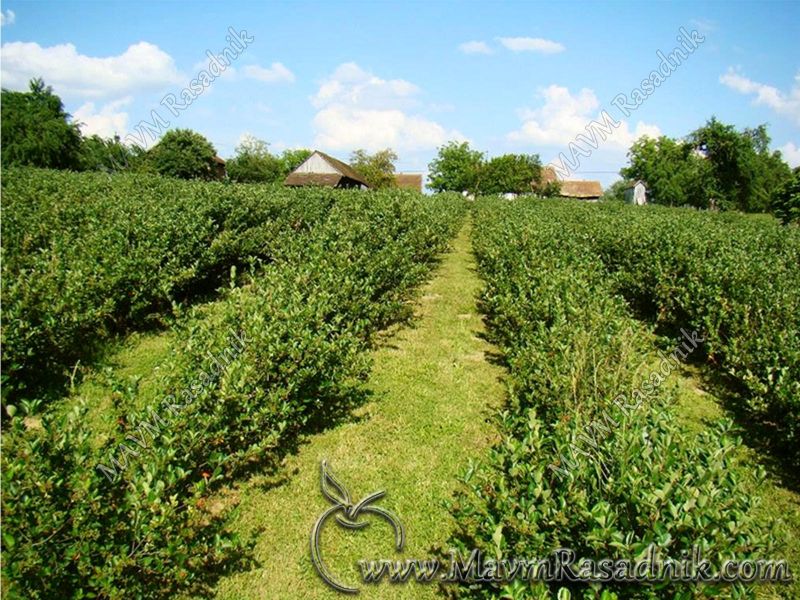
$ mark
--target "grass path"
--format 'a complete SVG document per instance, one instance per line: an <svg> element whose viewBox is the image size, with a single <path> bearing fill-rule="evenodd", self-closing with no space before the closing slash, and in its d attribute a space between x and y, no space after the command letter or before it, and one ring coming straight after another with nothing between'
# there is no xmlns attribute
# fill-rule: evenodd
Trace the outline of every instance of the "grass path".
<svg viewBox="0 0 800 600"><path fill-rule="evenodd" d="M406 546L402 556L394 551L391 527L373 517L365 530L345 530L332 522L324 530L321 553L332 571L345 583L357 584L360 580L355 564L359 558L427 558L433 547L444 544L453 526L444 504L452 495L458 477L470 458L480 456L492 437L492 428L486 421L503 399L502 369L485 359L492 347L480 337L483 326L474 301L480 286L469 244L470 226L465 226L455 240L453 251L445 256L432 281L423 288L412 327L401 328L374 352L374 365L369 384L374 393L372 400L357 411L354 420L309 438L286 463L288 477L278 485L256 476L231 491L241 500L236 527L243 535L257 533L256 555L259 565L248 571L229 576L218 583L217 596L224 599L275 598L342 598L321 582L309 559L309 534L315 521L330 505L320 491L320 460L326 459L339 480L346 486L354 502L380 489L388 493L378 504L398 514L406 529ZM399 586L359 584L362 598L423 598L436 596L436 586L411 583Z"/></svg>
<svg viewBox="0 0 800 600"><path fill-rule="evenodd" d="M795 579L790 585L757 585L757 599L762 600L772 600L782 598L800 600L800 502L800 495L790 482L782 480L777 469L770 467L769 461L756 450L743 443L739 451L743 473L743 492L761 496L761 503L756 509L757 519L764 524L774 521L779 545L768 558L785 559L788 563ZM699 432L726 414L723 397L717 395L725 392L707 384L704 370L695 366L684 365L680 372L673 374L673 381L677 385L679 414L682 421L693 431ZM766 467L768 475L765 485L757 486L752 479L753 471L759 463ZM744 430L739 434L746 440L748 432Z"/></svg>

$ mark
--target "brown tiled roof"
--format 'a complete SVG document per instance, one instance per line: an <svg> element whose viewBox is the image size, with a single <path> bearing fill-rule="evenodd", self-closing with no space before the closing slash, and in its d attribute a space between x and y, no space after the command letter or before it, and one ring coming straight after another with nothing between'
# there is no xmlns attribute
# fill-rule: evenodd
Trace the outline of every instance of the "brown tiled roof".
<svg viewBox="0 0 800 600"><path fill-rule="evenodd" d="M315 185L336 187L342 179L342 175L338 174L318 173L303 173L291 172L283 183L288 186L300 186Z"/></svg>
<svg viewBox="0 0 800 600"><path fill-rule="evenodd" d="M602 194L602 187L599 181L580 180L580 181L566 181L559 181L560 189L559 195L563 197L574 198L599 198Z"/></svg>
<svg viewBox="0 0 800 600"><path fill-rule="evenodd" d="M423 178L421 174L415 174L399 173L394 175L396 184L398 188L413 189L417 191L422 191Z"/></svg>
<svg viewBox="0 0 800 600"><path fill-rule="evenodd" d="M216 154L212 159L215 163L223 165L227 162Z"/></svg>
<svg viewBox="0 0 800 600"><path fill-rule="evenodd" d="M345 163L320 151L313 152L319 155L339 172L338 174L328 173L298 173L297 169L289 174L284 181L285 185L292 186L313 185L338 186L342 179L348 179L368 187L369 186L360 173Z"/></svg>
<svg viewBox="0 0 800 600"><path fill-rule="evenodd" d="M369 187L363 176L350 166L343 162L320 151L315 151L331 164L345 176L366 186Z"/></svg>
<svg viewBox="0 0 800 600"><path fill-rule="evenodd" d="M546 166L542 168L542 184L546 184L558 181L556 173L554 168L550 166Z"/></svg>

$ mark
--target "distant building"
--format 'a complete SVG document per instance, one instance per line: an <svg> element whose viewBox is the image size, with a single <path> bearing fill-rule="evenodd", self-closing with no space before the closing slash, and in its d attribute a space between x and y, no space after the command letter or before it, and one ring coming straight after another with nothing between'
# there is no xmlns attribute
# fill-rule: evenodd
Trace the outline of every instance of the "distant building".
<svg viewBox="0 0 800 600"><path fill-rule="evenodd" d="M219 179L224 179L226 175L226 166L225 168L226 161L220 157L215 155L212 160L213 163L212 168L212 174L214 178Z"/></svg>
<svg viewBox="0 0 800 600"><path fill-rule="evenodd" d="M394 175L397 188L412 189L422 193L423 185L423 178L422 174L398 173Z"/></svg>
<svg viewBox="0 0 800 600"><path fill-rule="evenodd" d="M590 201L596 201L601 197L603 190L599 181L579 180L572 181L568 180L559 182L560 189L559 196L565 198L578 199Z"/></svg>
<svg viewBox="0 0 800 600"><path fill-rule="evenodd" d="M560 189L558 196L564 198L578 199L590 201L595 201L599 199L603 192L602 187L599 181L579 180L559 180L554 168L550 166L546 166L542 169L541 186L543 189L547 184L554 183L558 183Z"/></svg>
<svg viewBox="0 0 800 600"><path fill-rule="evenodd" d="M314 151L308 158L286 177L284 184L288 186L307 186L311 185L341 188L351 188L368 189L369 185L360 174L347 164L320 151Z"/></svg>
<svg viewBox="0 0 800 600"><path fill-rule="evenodd" d="M643 205L647 204L646 193L646 186L643 181L637 180L629 185L625 191L625 201L630 204L639 205Z"/></svg>

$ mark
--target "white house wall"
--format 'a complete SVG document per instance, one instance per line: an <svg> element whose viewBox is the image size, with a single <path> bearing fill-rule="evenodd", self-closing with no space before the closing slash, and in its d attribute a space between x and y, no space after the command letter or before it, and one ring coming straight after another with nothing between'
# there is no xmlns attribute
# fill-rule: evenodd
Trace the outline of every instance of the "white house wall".
<svg viewBox="0 0 800 600"><path fill-rule="evenodd" d="M300 173L331 174L342 174L318 154L312 154L308 159L297 168L295 172Z"/></svg>

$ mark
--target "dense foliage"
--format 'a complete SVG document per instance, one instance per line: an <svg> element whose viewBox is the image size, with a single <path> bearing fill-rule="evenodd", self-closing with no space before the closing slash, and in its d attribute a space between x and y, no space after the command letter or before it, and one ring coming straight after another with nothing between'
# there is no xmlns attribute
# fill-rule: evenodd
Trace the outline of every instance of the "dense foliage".
<svg viewBox="0 0 800 600"><path fill-rule="evenodd" d="M396 186L395 177L395 164L398 159L397 154L389 148L370 154L365 150L359 149L351 153L350 165L363 176L371 188L376 189L391 187Z"/></svg>
<svg viewBox="0 0 800 600"><path fill-rule="evenodd" d="M715 566L727 558L768 557L771 541L766 524L753 522L752 508L756 499L742 490L735 457L737 442L725 421L696 436L680 425L662 366L652 353L649 333L631 315L598 255L591 251L593 218L601 214L602 207L581 208L577 203L482 201L476 218L474 248L486 286L481 300L493 336L503 353L509 370L510 398L499 419L500 439L492 449L487 463L467 471L465 489L452 507L459 527L452 542L465 551L477 547L492 559L551 556L554 550L565 547L574 550L579 558L641 559L651 544L660 549L661 557L679 558L696 544ZM596 598L611 591L621 598L667 598L720 593L719 589L676 582L662 587L600 582L591 588L561 582L585 598ZM500 589L488 583L464 585L459 593L470 597L545 598L545 583L531 586L518 582ZM586 218L584 230L565 217L571 209Z"/></svg>
<svg viewBox="0 0 800 600"><path fill-rule="evenodd" d="M704 208L736 209L748 212L764 212L769 210L792 173L778 151L769 152L770 139L765 126L739 131L712 118L702 127L693 132L685 139L674 139L663 136L657 139L643 137L636 141L628 152L629 165L621 170L621 175L629 180L643 179L648 186L648 200L653 203Z"/></svg>
<svg viewBox="0 0 800 600"><path fill-rule="evenodd" d="M231 266L246 264L248 257L268 258L277 251L271 241L276 231L289 230L323 217L332 200L320 190L287 190L182 181L145 175L79 174L31 169L6 169L2 177L3 391L5 401L29 397L37 385L61 378L79 360L88 358L100 341L126 328L142 326L170 311L172 305L218 285ZM298 203L308 204L299 213Z"/></svg>
<svg viewBox="0 0 800 600"><path fill-rule="evenodd" d="M484 160L484 154L471 148L468 142L458 142L452 141L438 149L437 155L430 163L428 167L429 187L436 192L448 191L477 193L480 170Z"/></svg>
<svg viewBox="0 0 800 600"><path fill-rule="evenodd" d="M360 384L368 366L365 352L375 331L405 314L410 291L421 282L457 227L464 207L457 197L424 198L409 192L364 193L328 190L286 191L263 187L245 188L265 206L262 222L242 231L227 229L220 234L237 256L252 248L266 248L271 261L253 265L247 285L235 285L217 302L189 318L179 330L173 356L164 367L159 406L136 408L136 389L122 389L115 405L117 429L108 439L93 439L79 407L67 415L50 410L39 420L13 418L3 440L3 565L9 593L28 598L75 597L171 597L178 592L201 594L212 578L245 554L248 546L225 528L230 506L212 495L224 481L251 466L275 461L303 427L318 421L328 422L363 395ZM196 195L219 196L226 187L198 183L190 188ZM229 208L240 219L251 218L255 203L240 208L235 204ZM278 222L291 213L290 228L271 226L269 215L277 209Z"/></svg>
<svg viewBox="0 0 800 600"><path fill-rule="evenodd" d="M278 181L282 175L280 160L269 152L267 143L252 137L247 137L236 147L236 155L226 163L227 175L233 182L268 183Z"/></svg>
<svg viewBox="0 0 800 600"><path fill-rule="evenodd" d="M791 178L786 181L776 196L773 201L772 210L779 219L785 224L792 223L796 223L800 224L800 167L796 167L793 171Z"/></svg>
<svg viewBox="0 0 800 600"><path fill-rule="evenodd" d="M286 149L280 156L269 153L269 144L252 136L248 136L237 146L235 156L226 162L227 175L232 181L246 183L281 183L287 175L303 162L311 155L311 151L303 149Z"/></svg>
<svg viewBox="0 0 800 600"><path fill-rule="evenodd" d="M79 156L79 170L112 172L123 171L152 172L154 168L147 162L147 153L144 149L137 146L128 146L123 143L118 136L108 139L95 135L86 137L82 141Z"/></svg>
<svg viewBox="0 0 800 600"><path fill-rule="evenodd" d="M613 278L615 289L625 296L641 316L650 319L667 331L688 328L699 330L706 339L703 349L709 360L741 383L747 393L752 414L771 426L796 463L800 464L800 294L800 231L783 227L771 219L732 214L722 216L700 211L661 208L603 207L570 204L561 208L559 220L581 238L591 241L588 250L598 255Z"/></svg>
<svg viewBox="0 0 800 600"><path fill-rule="evenodd" d="M538 155L506 154L489 159L481 168L480 175L479 190L481 194L494 194L513 193L517 194L530 193L538 188L541 181L541 164Z"/></svg>
<svg viewBox="0 0 800 600"><path fill-rule="evenodd" d="M472 149L467 142L456 142L452 141L438 149L438 154L429 165L429 188L439 192L446 191L467 192L471 194L501 194L505 193L522 194L535 192L539 195L554 195L559 190L557 185L542 186L542 169L539 155L507 154L487 159L485 153Z"/></svg>
<svg viewBox="0 0 800 600"><path fill-rule="evenodd" d="M157 173L165 176L186 179L212 179L215 175L215 166L214 159L216 155L216 151L211 143L199 133L186 129L174 129L166 132L156 145L148 153L148 161Z"/></svg>
<svg viewBox="0 0 800 600"><path fill-rule="evenodd" d="M30 92L20 92L2 89L2 125L0 129L2 133L2 166L21 165L63 169L78 167L81 142L81 135L77 124L72 122L69 114L65 112L61 99L40 78L30 81Z"/></svg>

